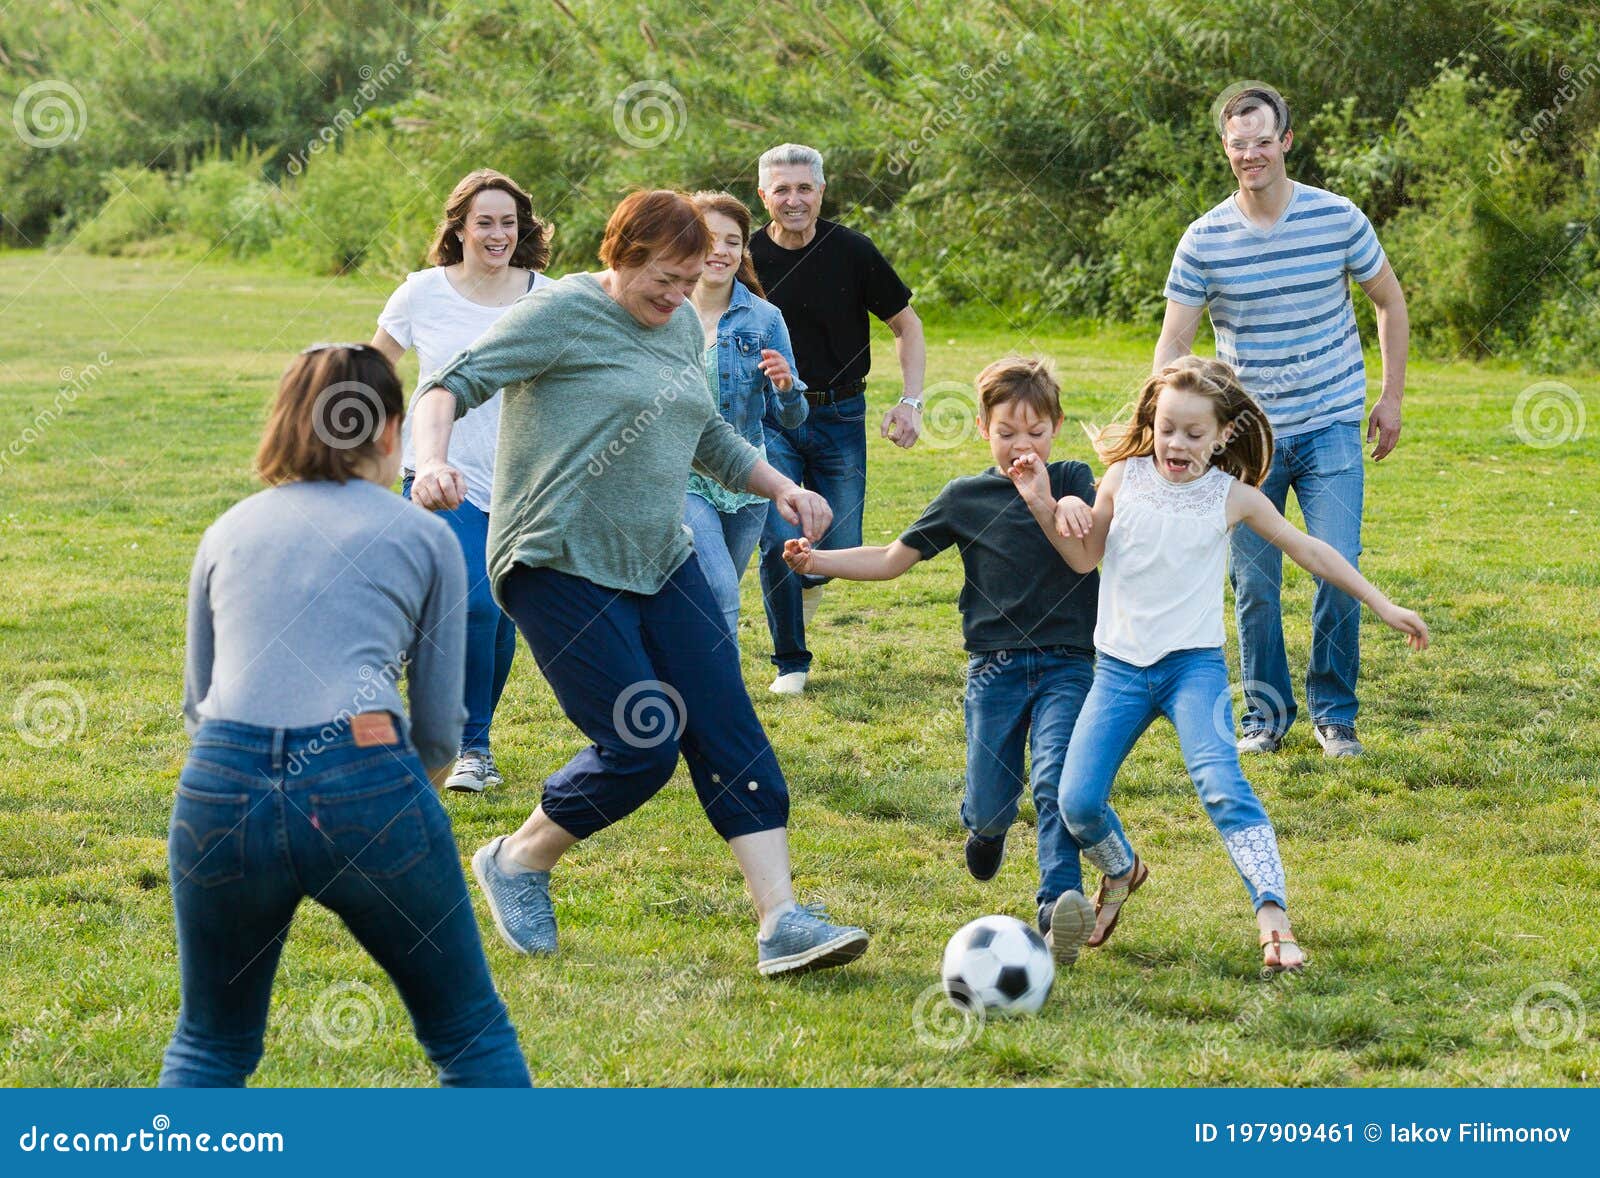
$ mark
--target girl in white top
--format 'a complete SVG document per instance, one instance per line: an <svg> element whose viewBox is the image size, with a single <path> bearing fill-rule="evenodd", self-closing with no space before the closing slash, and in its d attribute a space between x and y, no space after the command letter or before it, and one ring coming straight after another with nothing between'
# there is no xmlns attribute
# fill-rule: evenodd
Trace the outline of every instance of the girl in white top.
<svg viewBox="0 0 1600 1178"><path fill-rule="evenodd" d="M1273 827L1239 766L1223 642L1223 578L1229 531L1241 521L1311 573L1366 603L1418 651L1428 646L1429 632L1419 615L1394 605L1329 545L1292 527L1258 488L1272 458L1272 434L1266 416L1241 387L1231 367L1188 355L1149 379L1141 390L1131 422L1102 432L1096 446L1107 467L1092 508L1074 496L1053 501L1041 468L1021 461L1009 472L1067 564L1081 574L1101 565L1096 678L1079 716L1061 780L1061 810L1071 832L1103 875L1096 899L1097 920L1087 945L1102 945L1116 927L1123 901L1147 879L1149 869L1133 850L1108 799L1115 775L1140 734L1162 713L1176 726L1187 770L1249 893L1256 912L1266 971L1299 970L1306 962L1289 925L1283 867Z"/></svg>
<svg viewBox="0 0 1600 1178"><path fill-rule="evenodd" d="M485 333L524 294L551 281L540 272L549 261L549 228L534 215L530 196L510 178L489 168L465 175L449 196L429 256L432 267L409 274L385 305L371 344L396 364L406 349L416 349L422 374L436 372ZM465 699L468 715L457 760L445 786L455 791L478 792L502 782L490 745L490 726L516 652L516 628L492 598L486 566L486 548L501 400L499 394L454 425L449 446L449 462L465 476L466 496L460 507L439 513L455 533L467 562L467 653ZM403 493L408 499L415 462L409 414L402 435Z"/></svg>

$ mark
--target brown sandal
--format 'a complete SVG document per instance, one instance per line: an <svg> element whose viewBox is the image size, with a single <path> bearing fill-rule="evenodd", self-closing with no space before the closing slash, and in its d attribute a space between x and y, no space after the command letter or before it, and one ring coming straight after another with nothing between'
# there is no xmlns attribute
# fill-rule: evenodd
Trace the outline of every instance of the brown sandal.
<svg viewBox="0 0 1600 1178"><path fill-rule="evenodd" d="M1285 936L1275 929L1270 932L1261 934L1259 942L1263 950L1263 969L1267 975L1276 975L1282 973L1298 973L1305 967L1305 960L1295 966L1285 966L1281 964L1282 960L1281 947L1286 945L1300 947L1292 934ZM1277 959L1277 963L1266 960L1266 952L1269 948Z"/></svg>
<svg viewBox="0 0 1600 1178"><path fill-rule="evenodd" d="M1148 869L1141 859L1135 854L1135 863L1128 882L1121 884L1107 884L1108 877L1103 876L1093 898L1097 920L1102 907L1109 903L1118 905L1111 922L1097 939L1093 935L1086 943L1086 947L1099 947L1109 939L1118 924L1124 903L1145 882L1149 875Z"/></svg>

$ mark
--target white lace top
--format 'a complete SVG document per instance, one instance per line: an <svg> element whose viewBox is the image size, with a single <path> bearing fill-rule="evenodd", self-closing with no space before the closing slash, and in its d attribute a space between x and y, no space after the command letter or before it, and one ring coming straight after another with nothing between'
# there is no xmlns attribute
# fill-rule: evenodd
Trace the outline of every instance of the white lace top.
<svg viewBox="0 0 1600 1178"><path fill-rule="evenodd" d="M1095 646L1102 653L1138 666L1150 666L1172 651L1222 647L1225 639L1223 614L1225 565L1228 535L1226 501L1234 477L1214 466L1198 479L1182 484L1170 482L1156 470L1151 456L1127 459L1103 558Z"/></svg>

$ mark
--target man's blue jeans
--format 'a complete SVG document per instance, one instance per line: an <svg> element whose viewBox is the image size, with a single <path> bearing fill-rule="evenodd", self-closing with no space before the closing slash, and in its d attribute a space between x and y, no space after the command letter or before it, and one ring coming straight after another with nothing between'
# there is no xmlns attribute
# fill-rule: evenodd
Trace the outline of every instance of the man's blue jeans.
<svg viewBox="0 0 1600 1178"><path fill-rule="evenodd" d="M698 494L691 492L686 495L685 522L693 536L693 544L703 573L725 617L736 648L738 644L738 622L740 611L740 581L763 531L770 505L766 501L745 506L736 512L724 513Z"/></svg>
<svg viewBox="0 0 1600 1178"><path fill-rule="evenodd" d="M811 407L807 420L792 430L779 429L770 419L765 423L768 463L797 483L823 496L833 510L833 522L817 548L846 550L862 543L862 517L866 478L866 398L864 393L833 405ZM806 647L801 589L825 583L827 578L794 576L782 558L785 540L799 537L800 530L785 520L775 508L769 511L761 540L761 577L766 614L774 649L772 659L780 674L808 670L813 656Z"/></svg>
<svg viewBox="0 0 1600 1178"><path fill-rule="evenodd" d="M1230 575L1235 595L1246 708L1240 724L1245 733L1264 731L1281 736L1298 715L1284 643L1281 607L1282 552L1245 526L1235 527L1231 541ZM1340 423L1313 432L1276 440L1271 468L1261 489L1281 512L1292 487L1310 535L1328 543L1354 566L1359 563L1364 492L1364 468L1359 423ZM1313 725L1355 725L1358 708L1356 690L1359 665L1360 602L1318 579L1313 600L1310 661L1304 690Z"/></svg>
<svg viewBox="0 0 1600 1178"><path fill-rule="evenodd" d="M1232 700L1226 663L1220 647L1173 651L1149 667L1138 667L1100 652L1092 686L1078 718L1061 779L1060 814L1085 856L1108 876L1125 875L1134 865L1134 851L1109 800L1116 774L1140 735L1162 714L1175 725L1188 775L1244 882L1256 909L1269 901L1286 908L1284 872L1273 827L1242 771L1233 734Z"/></svg>
<svg viewBox="0 0 1600 1178"><path fill-rule="evenodd" d="M1031 753L1032 790L1037 814L1038 904L1050 903L1067 890L1083 891L1079 851L1062 819L1058 798L1062 770L1077 719L1094 677L1093 657L1063 648L1044 650L1004 650L971 655L969 659L965 709L967 746L966 790L960 816L967 830L988 842L1003 838L1015 820L1025 784L1024 747Z"/></svg>
<svg viewBox="0 0 1600 1178"><path fill-rule="evenodd" d="M436 512L450 527L462 548L467 570L468 595L466 600L467 644L464 702L468 712L460 748L490 750L490 730L494 714L509 676L518 643L515 623L503 612L493 598L487 566L488 515L465 500L457 508ZM402 484L402 494L409 500L413 478L407 475Z"/></svg>
<svg viewBox="0 0 1600 1178"><path fill-rule="evenodd" d="M492 983L450 823L397 717L397 744L358 746L347 722L291 730L212 720L201 723L181 774L169 832L169 868L176 918L182 1000L177 1027L166 1053L159 1084L164 1087L241 1086L261 1057L275 972L297 907L307 898L335 912L395 983L442 1084L453 1086L529 1086L529 1074L506 1010ZM353 1001L379 1019L382 997L350 981L325 990L321 1007ZM296 1009L294 1020L331 1035L323 1010Z"/></svg>

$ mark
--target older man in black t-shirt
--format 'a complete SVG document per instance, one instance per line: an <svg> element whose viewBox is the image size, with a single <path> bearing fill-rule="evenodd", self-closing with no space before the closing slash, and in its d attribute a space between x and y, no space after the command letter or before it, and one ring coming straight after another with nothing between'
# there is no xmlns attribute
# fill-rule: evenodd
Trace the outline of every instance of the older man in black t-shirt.
<svg viewBox="0 0 1600 1178"><path fill-rule="evenodd" d="M758 165L759 195L773 219L753 236L748 246L767 298L782 310L810 407L808 419L795 429L783 429L770 414L765 421L768 461L796 482L823 495L834 511L833 524L818 547L830 549L860 546L866 470L866 378L870 369L869 312L885 322L893 333L902 374L903 396L883 417L879 433L905 449L914 445L920 430L926 350L921 321L909 304L912 293L866 235L819 217L824 187L822 155L808 146L785 144L763 153ZM812 658L804 632L819 603L824 580L793 575L783 560L783 543L799 533L775 512L770 512L761 544L761 581L778 674L769 690L790 696L804 691Z"/></svg>

